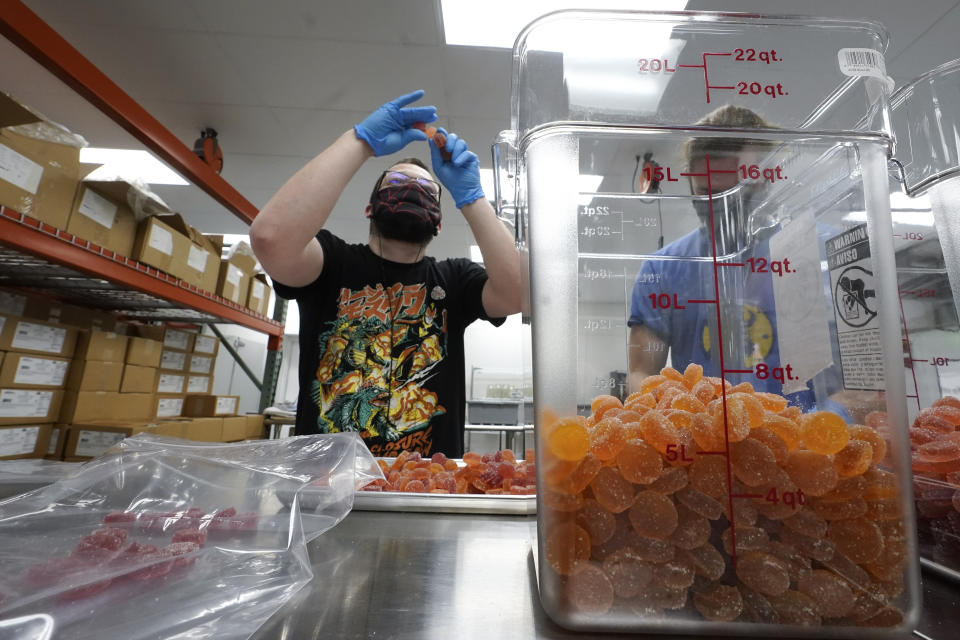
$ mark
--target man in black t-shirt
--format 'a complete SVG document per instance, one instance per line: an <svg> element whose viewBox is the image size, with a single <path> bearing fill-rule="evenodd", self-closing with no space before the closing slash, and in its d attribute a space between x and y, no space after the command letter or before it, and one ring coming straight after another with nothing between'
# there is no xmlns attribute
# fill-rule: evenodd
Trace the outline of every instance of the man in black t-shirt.
<svg viewBox="0 0 960 640"><path fill-rule="evenodd" d="M426 134L412 124L436 121L435 107L406 107L423 96L420 90L388 102L343 135L290 179L265 206L251 226L251 243L262 265L273 280L279 296L298 301L301 318L297 434L357 431L376 456L393 456L405 449L462 457L465 398L463 334L468 324L481 317L499 326L505 316L520 311L520 261L512 237L498 219L480 187L479 160L455 134L447 134L441 150L432 137L429 142L434 173L452 195L480 247L487 269L466 259L437 260L424 255L425 247L441 228L440 186L421 161L409 157L391 166L378 178L364 213L371 221L367 244L349 244L323 228L335 204L351 178L369 157L395 153L414 140L427 140Z"/></svg>

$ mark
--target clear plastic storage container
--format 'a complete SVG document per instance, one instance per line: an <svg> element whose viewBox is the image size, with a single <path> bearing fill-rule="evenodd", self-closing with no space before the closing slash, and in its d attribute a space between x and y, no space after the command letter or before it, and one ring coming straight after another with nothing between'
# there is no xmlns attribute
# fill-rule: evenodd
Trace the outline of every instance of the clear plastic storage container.
<svg viewBox="0 0 960 640"><path fill-rule="evenodd" d="M925 565L956 580L960 578L960 432L960 325L957 308L960 290L960 223L956 214L960 207L960 161L957 136L960 125L960 61L949 62L898 89L891 99L891 113L897 140L896 163L901 169L900 184L892 183L891 204L902 317L907 406L910 430L919 551Z"/></svg>
<svg viewBox="0 0 960 640"><path fill-rule="evenodd" d="M544 609L558 624L579 630L847 637L880 637L912 628L919 610L918 581L904 384L887 174L891 145L883 28L876 23L731 14L578 11L553 13L527 26L514 47L512 126L494 147L499 212L517 221L518 242L528 251L538 478L538 585Z"/></svg>

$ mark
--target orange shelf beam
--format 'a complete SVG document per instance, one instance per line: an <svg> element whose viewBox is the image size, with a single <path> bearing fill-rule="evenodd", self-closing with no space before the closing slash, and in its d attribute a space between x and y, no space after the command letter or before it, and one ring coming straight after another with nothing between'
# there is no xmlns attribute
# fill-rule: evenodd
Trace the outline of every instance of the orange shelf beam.
<svg viewBox="0 0 960 640"><path fill-rule="evenodd" d="M245 307L201 289L149 266L106 249L35 219L0 206L0 243L21 251L105 280L170 301L177 305L222 318L225 323L235 323L268 334L268 348L279 349L284 327L276 321L254 313Z"/></svg>
<svg viewBox="0 0 960 640"><path fill-rule="evenodd" d="M199 158L184 144L53 29L19 0L4 0L0 5L0 33L99 109L190 181L199 187L230 211L249 224L258 213L258 209Z"/></svg>

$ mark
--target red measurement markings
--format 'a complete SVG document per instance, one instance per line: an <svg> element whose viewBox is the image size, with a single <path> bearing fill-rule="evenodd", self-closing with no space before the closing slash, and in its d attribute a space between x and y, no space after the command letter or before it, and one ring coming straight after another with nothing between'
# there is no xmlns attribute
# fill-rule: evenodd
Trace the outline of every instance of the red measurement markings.
<svg viewBox="0 0 960 640"><path fill-rule="evenodd" d="M901 319L902 321L908 358L913 361L912 351L908 328L906 323L902 297L903 291L899 290L898 300L901 308ZM906 397L912 397L916 400L918 410L922 409L919 397L919 389L916 376L916 373L912 365L910 368L915 390L915 395Z"/></svg>
<svg viewBox="0 0 960 640"><path fill-rule="evenodd" d="M704 155L707 186L708 199L714 282L714 292L716 301L720 300L718 269L715 223L714 222L713 195L709 154ZM723 413L724 417L724 437L725 441L727 480L729 514L733 515L732 480L732 471L729 453L730 449L726 385L721 383L720 387ZM724 356L722 320L720 306L716 303L717 340L721 372L726 370ZM731 536L731 555L733 567L736 568L737 562L735 525L731 516L730 530ZM706 79L706 54L704 54L704 73Z"/></svg>
<svg viewBox="0 0 960 640"><path fill-rule="evenodd" d="M732 90L736 88L733 86L710 86L709 81L707 59L708 56L732 56L733 54L729 52L725 53L709 52L704 52L702 55L702 65L689 65L677 64L678 68L703 68L706 101L709 105L711 101L710 96L710 89L721 89Z"/></svg>

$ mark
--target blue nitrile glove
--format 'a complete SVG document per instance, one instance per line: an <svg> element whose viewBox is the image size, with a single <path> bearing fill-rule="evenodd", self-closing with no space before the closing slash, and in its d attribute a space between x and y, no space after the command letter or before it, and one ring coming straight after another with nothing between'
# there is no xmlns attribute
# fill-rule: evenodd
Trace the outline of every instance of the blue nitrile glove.
<svg viewBox="0 0 960 640"><path fill-rule="evenodd" d="M356 136L366 142L377 157L397 152L412 141L426 140L425 132L409 127L416 122L430 123L437 119L435 106L428 106L404 108L408 104L419 100L424 94L424 90L418 90L385 103L360 123L354 126Z"/></svg>
<svg viewBox="0 0 960 640"><path fill-rule="evenodd" d="M479 169L479 160L476 154L468 150L466 142L454 134L448 134L443 128L437 129L446 136L445 152L449 153L450 160L445 161L441 152L431 139L429 144L431 151L433 171L450 193L459 209L485 196L481 184Z"/></svg>

